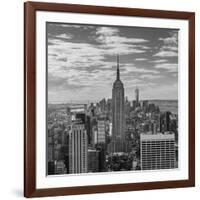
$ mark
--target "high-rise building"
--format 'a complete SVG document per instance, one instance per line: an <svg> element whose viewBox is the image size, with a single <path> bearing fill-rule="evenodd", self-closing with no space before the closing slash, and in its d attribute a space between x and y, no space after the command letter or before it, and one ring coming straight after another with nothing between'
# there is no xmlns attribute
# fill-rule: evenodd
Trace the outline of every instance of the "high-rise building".
<svg viewBox="0 0 200 200"><path fill-rule="evenodd" d="M101 112L105 112L106 110L106 102L105 98L103 99L99 102L99 104Z"/></svg>
<svg viewBox="0 0 200 200"><path fill-rule="evenodd" d="M163 132L161 133L168 131L170 131L170 118L171 112L168 111L164 113L160 116L160 132Z"/></svg>
<svg viewBox="0 0 200 200"><path fill-rule="evenodd" d="M165 134L159 133L157 134L141 134L140 137L140 144L141 164L141 170L148 170L167 169L171 169L175 168L175 135L173 134Z"/></svg>
<svg viewBox="0 0 200 200"><path fill-rule="evenodd" d="M99 152L99 171L101 172L105 172L106 170L106 144L104 143L98 143L96 146L96 148Z"/></svg>
<svg viewBox="0 0 200 200"><path fill-rule="evenodd" d="M156 111L156 105L154 103L150 103L148 106L148 112L152 113Z"/></svg>
<svg viewBox="0 0 200 200"><path fill-rule="evenodd" d="M97 127L98 132L97 133L97 143L105 143L106 134L105 131L106 133L105 127L106 129L105 125L105 121L103 120L98 120Z"/></svg>
<svg viewBox="0 0 200 200"><path fill-rule="evenodd" d="M157 132L157 125L155 121L152 121L151 124L151 130L152 134L156 134Z"/></svg>
<svg viewBox="0 0 200 200"><path fill-rule="evenodd" d="M70 125L66 131L65 144L62 146L61 150L62 149L63 158L66 169L66 172L69 173L69 134L68 129L69 131Z"/></svg>
<svg viewBox="0 0 200 200"><path fill-rule="evenodd" d="M144 100L142 106L143 111L146 112L148 111L148 100Z"/></svg>
<svg viewBox="0 0 200 200"><path fill-rule="evenodd" d="M109 123L109 136L112 136L112 123Z"/></svg>
<svg viewBox="0 0 200 200"><path fill-rule="evenodd" d="M129 118L131 110L131 103L129 102L127 97L126 96L125 107L125 114L126 118Z"/></svg>
<svg viewBox="0 0 200 200"><path fill-rule="evenodd" d="M97 141L98 131L96 129L96 127L93 127L92 131L93 135L93 142L92 143L94 147L97 143Z"/></svg>
<svg viewBox="0 0 200 200"><path fill-rule="evenodd" d="M52 127L50 129L48 126L48 160L49 162L54 161L54 135Z"/></svg>
<svg viewBox="0 0 200 200"><path fill-rule="evenodd" d="M99 151L95 149L88 149L88 172L99 172Z"/></svg>
<svg viewBox="0 0 200 200"><path fill-rule="evenodd" d="M137 106L139 105L139 90L136 86L135 93L135 98Z"/></svg>
<svg viewBox="0 0 200 200"><path fill-rule="evenodd" d="M107 109L109 113L111 112L112 108L112 99L108 99L107 102Z"/></svg>
<svg viewBox="0 0 200 200"><path fill-rule="evenodd" d="M133 100L132 102L132 106L133 110L135 110L137 106L136 100Z"/></svg>
<svg viewBox="0 0 200 200"><path fill-rule="evenodd" d="M119 58L117 55L117 74L115 82L113 83L112 96L112 152L123 152L124 144L124 139L125 123L125 119L124 100L124 87L122 82L120 79L119 62Z"/></svg>
<svg viewBox="0 0 200 200"><path fill-rule="evenodd" d="M88 147L87 142L87 134L85 129L84 124L73 124L69 133L69 173L87 173L87 151Z"/></svg>
<svg viewBox="0 0 200 200"><path fill-rule="evenodd" d="M88 144L91 144L92 142L92 138L91 127L90 116L89 116L84 113L76 113L76 120L80 120L82 121L81 123L85 125L86 133L87 131Z"/></svg>

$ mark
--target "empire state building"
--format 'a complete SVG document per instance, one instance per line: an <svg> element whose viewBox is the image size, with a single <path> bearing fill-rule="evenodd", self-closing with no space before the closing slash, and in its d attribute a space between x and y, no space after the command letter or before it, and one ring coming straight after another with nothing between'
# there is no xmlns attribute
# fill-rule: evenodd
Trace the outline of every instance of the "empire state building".
<svg viewBox="0 0 200 200"><path fill-rule="evenodd" d="M117 73L115 82L113 83L112 96L112 152L122 152L124 151L125 125L125 119L124 100L124 87L122 82L120 79L119 61L119 57L117 55Z"/></svg>

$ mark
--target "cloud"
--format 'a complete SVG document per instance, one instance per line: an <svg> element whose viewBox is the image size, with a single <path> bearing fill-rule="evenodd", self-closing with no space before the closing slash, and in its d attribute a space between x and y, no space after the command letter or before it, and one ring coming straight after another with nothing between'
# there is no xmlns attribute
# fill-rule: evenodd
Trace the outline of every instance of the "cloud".
<svg viewBox="0 0 200 200"><path fill-rule="evenodd" d="M152 63L164 63L169 61L165 59L158 59L160 60L155 60L149 61Z"/></svg>
<svg viewBox="0 0 200 200"><path fill-rule="evenodd" d="M155 66L154 67L154 68L159 69L163 69L168 71L169 72L178 72L178 64L174 63L161 63L163 64L159 64Z"/></svg>
<svg viewBox="0 0 200 200"><path fill-rule="evenodd" d="M58 26L62 27L73 28L81 28L84 27L80 25L68 24L61 24Z"/></svg>
<svg viewBox="0 0 200 200"><path fill-rule="evenodd" d="M140 44L146 43L149 41L142 38L136 38L130 37L120 36L120 32L118 28L104 27L98 27L96 31L96 33L95 40L102 45L102 47L113 53L114 52L120 54L142 53L147 52L145 51L149 48L146 46Z"/></svg>
<svg viewBox="0 0 200 200"><path fill-rule="evenodd" d="M125 43L125 37L118 37L122 40L117 44L112 44L108 45L102 44L97 45L95 44L84 42L74 42L73 39L63 41L63 39L68 39L72 37L70 34L61 34L53 38L51 36L47 41L54 45L49 45L48 50L49 55L48 56L49 72L54 73L60 76L63 76L63 71L61 68L65 69L74 68L86 68L90 69L94 68L99 67L103 69L108 69L113 67L115 63L105 61L105 56L113 56L113 54L118 54L123 55L135 53L142 53L146 51L138 49L133 45ZM118 34L118 29L112 28L102 27L97 30L97 34L104 34L106 37L109 36L113 37L114 34ZM143 46L139 45L139 49Z"/></svg>
<svg viewBox="0 0 200 200"><path fill-rule="evenodd" d="M178 55L178 53L173 51L167 51L161 50L161 51L157 53L154 55L152 56L157 57L177 57Z"/></svg>
<svg viewBox="0 0 200 200"><path fill-rule="evenodd" d="M72 35L70 34L62 33L64 34L60 34L56 36L56 38L65 39L72 39Z"/></svg>
<svg viewBox="0 0 200 200"><path fill-rule="evenodd" d="M162 50L173 51L177 52L178 50L178 46L164 46L160 49Z"/></svg>
<svg viewBox="0 0 200 200"><path fill-rule="evenodd" d="M116 45L126 43L134 43L132 44L145 43L149 41L142 38L130 38L122 36L119 36L119 30L117 28L103 27L98 27L96 33L97 37L96 40L101 43L103 43L109 45Z"/></svg>
<svg viewBox="0 0 200 200"><path fill-rule="evenodd" d="M141 75L140 78L147 79L156 79L164 77L161 75L147 74L143 74L145 75Z"/></svg>
<svg viewBox="0 0 200 200"><path fill-rule="evenodd" d="M106 59L107 56L112 56L115 54L126 55L134 53L143 53L149 48L144 45L140 44L137 42L146 43L147 40L139 38L130 38L119 36L119 29L115 28L107 27L97 27L94 33L96 41L102 41L98 45L85 40L85 42L76 42L76 38L73 38L72 33L63 33L52 36L48 38L48 42L52 44L48 46L48 69L50 73L53 73L57 76L63 77L67 69L87 69L91 71L96 68L99 67L107 70L114 67L115 63L113 62L107 62ZM80 28L85 26L67 25L63 24L58 26L62 27L69 28L73 27ZM137 43L137 45L131 44L131 42Z"/></svg>
<svg viewBox="0 0 200 200"><path fill-rule="evenodd" d="M169 34L171 35L170 36L165 38L160 38L157 40L163 41L165 45L175 45L173 46L178 45L178 32L173 32Z"/></svg>
<svg viewBox="0 0 200 200"><path fill-rule="evenodd" d="M130 72L138 73L142 73L142 74L146 73L159 74L160 72L158 70L152 69L153 70L149 69L145 69L140 67L136 67L132 64L124 64L123 69L122 67L123 71L121 73L124 75L132 73Z"/></svg>
<svg viewBox="0 0 200 200"><path fill-rule="evenodd" d="M116 35L120 32L119 31L117 28L105 27L99 27L98 29L97 27L96 34L96 35L107 36L111 36Z"/></svg>
<svg viewBox="0 0 200 200"><path fill-rule="evenodd" d="M135 61L147 61L149 59L145 58L136 58Z"/></svg>
<svg viewBox="0 0 200 200"><path fill-rule="evenodd" d="M68 68L87 68L91 66L102 64L101 60L105 59L104 58L104 54L103 50L96 47L95 46L88 43L77 43L68 41L64 42L59 40L51 39L51 41L54 45L53 46L49 46L48 52L52 55L58 55L55 57L49 56L49 69L55 71L55 69L60 67L61 66L65 66ZM65 62L62 61L66 60L65 61Z"/></svg>
<svg viewBox="0 0 200 200"><path fill-rule="evenodd" d="M50 23L47 25L56 27L69 28L79 28L86 29L93 28L93 26L85 25L71 24L64 24L54 23Z"/></svg>
<svg viewBox="0 0 200 200"><path fill-rule="evenodd" d="M172 58L168 59L174 64L170 64L166 55L172 56L171 52L176 53L176 46L172 46L172 42L169 42L169 38L165 41L163 36L159 41L162 43L158 53L156 53L153 57L149 50L151 50L154 43L146 37L140 34L136 34L137 36L131 37L131 32L126 33L125 29L118 27L104 27L90 26L91 30L85 25L83 26L66 25L60 26L62 29L48 29L51 30L47 42L53 45L48 45L48 79L49 87L48 89L49 99L53 100L60 99L71 100L95 101L104 97L111 97L112 91L112 85L116 77L116 54L120 54L120 70L121 78L124 84L126 95L134 95L134 88L136 85L144 88L149 88L151 91L151 86L158 85L159 78L163 78L163 82L159 85L164 85L166 81L166 75L170 72L177 72L177 66L175 67L175 61L171 61ZM134 62L135 61L149 61L147 62ZM171 50L169 50L169 43L171 46ZM158 37L157 39L153 42L158 42ZM164 48L168 45L168 49ZM166 58L161 58L166 56Z"/></svg>
<svg viewBox="0 0 200 200"><path fill-rule="evenodd" d="M174 31L169 33L169 37L161 38L160 38L157 40L162 42L162 46L160 47L159 52L154 55L154 56L163 57L177 57L178 55L178 32L176 31Z"/></svg>

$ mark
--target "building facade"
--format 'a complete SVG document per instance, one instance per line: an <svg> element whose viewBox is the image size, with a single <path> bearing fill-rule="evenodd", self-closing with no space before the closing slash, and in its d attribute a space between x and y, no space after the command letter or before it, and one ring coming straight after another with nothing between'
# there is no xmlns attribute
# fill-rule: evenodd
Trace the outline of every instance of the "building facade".
<svg viewBox="0 0 200 200"><path fill-rule="evenodd" d="M98 120L97 127L98 132L97 135L97 143L105 143L106 141L105 142L106 138L106 131L105 127L106 129L105 125L105 121L103 120Z"/></svg>
<svg viewBox="0 0 200 200"><path fill-rule="evenodd" d="M87 168L88 164L87 159L87 151L88 147L87 140L87 134L85 129L84 124L73 124L69 133L69 173L87 173Z"/></svg>
<svg viewBox="0 0 200 200"><path fill-rule="evenodd" d="M137 87L135 90L135 98L137 106L139 105L139 89Z"/></svg>
<svg viewBox="0 0 200 200"><path fill-rule="evenodd" d="M93 172L99 172L99 151L95 149L88 149L88 173Z"/></svg>
<svg viewBox="0 0 200 200"><path fill-rule="evenodd" d="M161 132L164 133L162 132L170 131L170 117L171 113L167 111L168 112L163 113L160 117L160 132Z"/></svg>
<svg viewBox="0 0 200 200"><path fill-rule="evenodd" d="M119 61L119 57L117 57L117 74L115 82L113 83L112 96L112 152L123 152L124 150L124 140L125 122L125 111L124 106L125 108L124 101L124 87L122 81L120 80Z"/></svg>
<svg viewBox="0 0 200 200"><path fill-rule="evenodd" d="M157 134L141 134L140 137L140 146L141 166L141 170L150 170L167 169L171 169L175 168L175 135L173 134L165 134L159 133Z"/></svg>

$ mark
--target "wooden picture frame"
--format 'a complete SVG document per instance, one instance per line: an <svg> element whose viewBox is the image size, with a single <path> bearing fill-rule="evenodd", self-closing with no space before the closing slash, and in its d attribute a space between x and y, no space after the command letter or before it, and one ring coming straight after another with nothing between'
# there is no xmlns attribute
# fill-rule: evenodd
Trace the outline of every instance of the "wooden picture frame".
<svg viewBox="0 0 200 200"><path fill-rule="evenodd" d="M128 8L110 7L65 4L53 3L31 2L26 2L24 5L24 197L41 197L48 196L69 195L86 194L95 193L118 192L140 190L171 188L190 187L195 186L195 14L191 12L170 11L141 9ZM188 179L184 180L163 181L151 182L130 183L122 184L119 183L115 184L84 186L47 188L41 189L36 188L36 11L61 12L106 15L137 17L161 19L172 19L187 20L189 23L189 51L189 64L188 62L189 70L189 91L188 100L189 113L188 111L189 125L188 131L189 135L189 147Z"/></svg>

